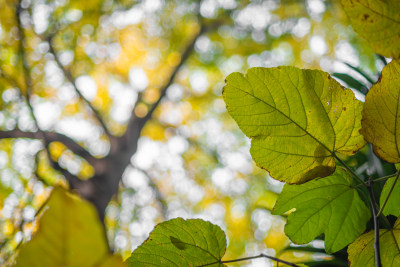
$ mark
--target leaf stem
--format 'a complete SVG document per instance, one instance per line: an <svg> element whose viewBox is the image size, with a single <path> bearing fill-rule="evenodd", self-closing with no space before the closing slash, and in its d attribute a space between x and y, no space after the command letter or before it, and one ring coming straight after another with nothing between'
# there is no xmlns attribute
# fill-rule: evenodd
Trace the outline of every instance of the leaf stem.
<svg viewBox="0 0 400 267"><path fill-rule="evenodd" d="M388 194L385 199L377 215L378 216L382 213L385 207L392 192L393 191L396 184L399 178L400 173L400 169L398 172L397 170L397 174L395 179L388 193Z"/></svg>
<svg viewBox="0 0 400 267"><path fill-rule="evenodd" d="M262 253L256 256L255 256L240 258L232 260L223 261L215 262L203 265L200 266L200 267L212 265L216 263L229 263L243 261L255 259L260 258L267 258L277 262L278 263L282 263L291 266L296 267L300 267L299 265L292 263L288 262L284 260L267 255L266 255Z"/></svg>
<svg viewBox="0 0 400 267"><path fill-rule="evenodd" d="M335 154L333 154L334 156L342 166L350 172L353 176L354 177L363 185L366 187L368 187L368 184L350 168L347 164L343 161Z"/></svg>
<svg viewBox="0 0 400 267"><path fill-rule="evenodd" d="M368 181L368 188L373 215L374 229L374 235L375 235L374 239L374 243L375 263L376 267L382 267L381 260L380 252L379 237L379 217L378 217L376 204L372 186L374 181L370 178Z"/></svg>

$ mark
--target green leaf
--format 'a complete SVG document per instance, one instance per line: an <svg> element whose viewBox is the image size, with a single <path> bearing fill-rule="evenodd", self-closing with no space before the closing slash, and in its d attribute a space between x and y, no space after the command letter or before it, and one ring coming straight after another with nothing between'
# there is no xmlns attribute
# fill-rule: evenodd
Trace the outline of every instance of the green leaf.
<svg viewBox="0 0 400 267"><path fill-rule="evenodd" d="M380 242L379 241L380 246L381 260L382 266L387 267L396 267L400 266L400 219L397 219L393 228L391 229L383 229L379 230ZM362 235L355 241L349 246L348 250L350 266L355 267L375 267L374 240L374 230L367 233Z"/></svg>
<svg viewBox="0 0 400 267"><path fill-rule="evenodd" d="M362 128L360 132L364 135L365 139L372 144L375 154L387 161L393 163L400 163L400 61L394 60L383 68L381 79L377 83L373 85L366 97L364 107L362 114Z"/></svg>
<svg viewBox="0 0 400 267"><path fill-rule="evenodd" d="M389 215L400 216L400 181L397 181L383 210L383 214L385 215ZM384 202L387 197L392 186L396 179L396 177L392 177L387 180L382 190L380 200L380 205L382 206Z"/></svg>
<svg viewBox="0 0 400 267"><path fill-rule="evenodd" d="M348 16L355 31L367 41L376 52L386 57L392 57L396 58L400 57L400 1L396 0L342 0L342 2L344 9Z"/></svg>
<svg viewBox="0 0 400 267"><path fill-rule="evenodd" d="M280 67L276 68L253 68L248 70L247 74L233 73L227 77L223 93L228 111L245 134L252 139L251 154L257 165L267 170L273 178L290 183L300 184L315 178L328 176L334 172L336 165L334 158L334 153L341 153L351 155L355 153L364 146L365 142L360 134L362 102L355 99L352 91L344 88L325 72L317 70L304 70L292 67Z"/></svg>
<svg viewBox="0 0 400 267"><path fill-rule="evenodd" d="M17 260L16 266L29 266L33 267L50 266L100 266L104 267L113 266L125 266L119 256L113 256L109 254L104 232L95 209L90 203L74 195L59 187L53 189L43 213L39 221L39 228L30 241L23 245L20 250Z"/></svg>
<svg viewBox="0 0 400 267"><path fill-rule="evenodd" d="M351 177L346 171L339 167L333 175L323 179L317 179L302 185L292 185L286 184L273 210L273 214L282 214L292 209L297 209L289 215L285 228L285 232L292 241L297 244L304 244L309 242L321 234L325 233L325 248L327 253L333 253L343 248L357 238L366 229L366 224L371 216L368 208L361 199L357 191L354 187Z"/></svg>
<svg viewBox="0 0 400 267"><path fill-rule="evenodd" d="M176 218L159 224L154 229L147 240L133 252L126 262L135 267L144 266L148 267L155 266L201 266L205 265L214 267L219 266L224 266L220 261L225 253L226 247L226 240L224 232L217 226L205 221L198 219L191 219L185 220L180 218Z"/></svg>

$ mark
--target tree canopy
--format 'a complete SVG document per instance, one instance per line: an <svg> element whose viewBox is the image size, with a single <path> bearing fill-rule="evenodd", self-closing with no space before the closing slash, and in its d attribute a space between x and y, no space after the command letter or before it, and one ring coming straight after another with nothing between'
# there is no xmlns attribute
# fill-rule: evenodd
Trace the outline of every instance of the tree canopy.
<svg viewBox="0 0 400 267"><path fill-rule="evenodd" d="M394 164L399 162L398 121L398 60L386 65L390 58L398 58L398 14L395 1L382 5L361 1L297 0L204 0L200 1L184 0L87 0L0 0L0 230L0 264L23 266L28 262L33 266L110 266L139 265L141 254L153 264L164 251L175 251L166 258L172 265L222 266L231 259L257 256L253 263L279 259L284 264L308 263L316 264L347 264L347 245L357 239L348 249L350 261L360 265L365 261L357 253L359 248L374 239L372 227L374 213L366 199L369 191L358 188L369 178L387 177L387 184L375 183L376 199L380 198L384 215L399 216L397 202L399 189ZM388 216L392 228L378 229L386 245L397 240L398 221ZM299 217L304 218L311 231L299 230ZM310 205L322 196L332 198L317 207ZM363 247L361 255L372 255L373 245ZM381 254L398 257L398 253L391 250ZM286 101L275 102L276 96L286 95ZM352 210L346 212L344 203L351 203ZM362 177L362 182L355 180L352 172ZM381 90L392 90L392 94L384 95ZM49 259L41 257L49 253L54 256ZM378 118L383 110L387 116Z"/></svg>

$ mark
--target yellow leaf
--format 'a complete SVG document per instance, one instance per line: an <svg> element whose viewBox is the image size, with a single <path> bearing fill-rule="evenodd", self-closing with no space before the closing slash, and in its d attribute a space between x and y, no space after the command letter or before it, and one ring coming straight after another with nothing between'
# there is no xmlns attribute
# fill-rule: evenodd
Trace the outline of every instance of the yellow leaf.
<svg viewBox="0 0 400 267"><path fill-rule="evenodd" d="M400 1L396 0L343 0L342 3L355 31L367 41L376 52L386 57L400 57Z"/></svg>
<svg viewBox="0 0 400 267"><path fill-rule="evenodd" d="M380 238L379 243L380 244L381 260L382 266L387 267L395 267L400 266L400 219L397 219L393 228L394 229L383 229L379 230L379 234ZM355 267L375 267L374 246L374 231L370 231L367 233L362 235L358 238L349 246L348 250L350 266Z"/></svg>
<svg viewBox="0 0 400 267"><path fill-rule="evenodd" d="M250 152L257 165L268 170L272 178L289 183L301 184L315 178L328 176L334 172L336 165L334 157L336 153L350 155L354 154L366 144L358 130L361 128L361 112L363 104L355 98L352 91L344 88L326 73L318 70L306 70L286 66L275 68L250 68L245 75L238 73L232 73L227 78L223 93L229 114L234 118L243 132L252 139Z"/></svg>
<svg viewBox="0 0 400 267"><path fill-rule="evenodd" d="M381 79L377 83L373 85L366 97L362 117L362 128L360 132L364 135L365 139L372 144L375 154L387 161L392 163L396 163L400 162L400 62L395 60L383 68Z"/></svg>
<svg viewBox="0 0 400 267"><path fill-rule="evenodd" d="M76 266L121 266L122 262L118 264L116 259L111 259L112 255L109 254L103 228L99 220L95 209L91 204L75 195L68 192L60 187L55 187L50 195L49 200L39 221L39 228L30 241L23 245L16 260L16 266L65 266L69 267Z"/></svg>

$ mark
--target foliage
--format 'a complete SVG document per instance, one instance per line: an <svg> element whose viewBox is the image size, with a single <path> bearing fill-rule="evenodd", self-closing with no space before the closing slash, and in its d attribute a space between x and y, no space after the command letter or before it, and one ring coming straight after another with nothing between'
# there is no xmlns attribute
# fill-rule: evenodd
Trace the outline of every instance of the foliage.
<svg viewBox="0 0 400 267"><path fill-rule="evenodd" d="M389 89L395 97L398 93L386 74L397 70L396 59L384 68L382 79L370 89L365 105L333 78L364 95L375 81L388 57L397 57L397 42L370 45L384 56L376 57L371 49L355 36L338 1L193 1L189 0L97 1L0 0L0 139L0 203L3 207L0 214L0 264L43 265L123 266L119 253L132 267L144 260L149 267L169 258L178 266L190 265L221 266L254 259L268 259L291 266L345 264L347 256L343 248L355 239L349 250L351 262L357 251L372 257L372 242L363 251L357 242L364 244L362 232L367 228L369 243L372 233L382 232L382 262L386 263L393 247L389 232L396 232L391 215L398 216L398 176L393 175L394 166L376 158L364 138L382 155L397 145L396 102L389 97L388 106L381 105L387 96L372 92ZM387 18L397 19L397 2L342 1L356 31L369 40L378 40L362 32L373 32L385 25L379 36L385 39L398 29ZM376 105L392 117L384 133L375 134L376 114L365 115ZM206 218L224 229L203 220L174 219L158 224L147 241L137 248L155 224L177 216ZM224 97L229 112L252 142L250 156L247 141L225 111ZM358 26L363 6L371 7L368 23ZM336 71L332 76L323 71L279 66L290 65ZM223 80L229 73L249 69L246 74L229 74L222 97ZM286 233L294 242L311 244L295 246L282 231L287 219ZM251 163L251 155L259 166L270 171L268 175ZM281 185L270 177L287 182L280 196ZM380 200L380 211L376 210L372 196ZM383 146L377 135L391 141ZM377 216L382 217L383 229L379 230ZM387 181L383 189L379 182ZM270 216L271 211L282 216ZM381 97L379 104L371 104ZM320 247L325 238L325 249Z"/></svg>
<svg viewBox="0 0 400 267"><path fill-rule="evenodd" d="M160 264L163 266L223 266L220 262L226 250L226 240L224 232L217 226L205 221L199 219L185 220L177 218L162 223L156 226L148 238L139 248L135 250L127 261L132 266L156 266Z"/></svg>
<svg viewBox="0 0 400 267"><path fill-rule="evenodd" d="M382 257L382 266L395 266L399 265L400 261L399 244L400 239L399 218L394 224L393 229L383 229L379 231L380 241L380 246ZM362 235L355 241L350 245L348 250L349 256L349 260L351 265L356 267L361 266L375 266L374 257L370 256L374 254L374 233L375 232L371 231Z"/></svg>
<svg viewBox="0 0 400 267"><path fill-rule="evenodd" d="M251 155L259 166L266 169L272 177L285 182L300 184L317 177L329 176L335 169L335 163L334 158L337 152L350 155L355 153L365 145L363 138L358 132L361 127L360 119L362 107L362 103L355 99L352 91L344 89L325 72L314 70L301 70L291 67L279 67L270 69L260 68L249 69L245 77L238 73L234 73L227 77L227 84L224 88L224 96L229 112L246 135L252 138Z"/></svg>
<svg viewBox="0 0 400 267"><path fill-rule="evenodd" d="M75 195L69 193L64 189L57 187L52 190L52 192L42 209L42 212L37 231L31 241L23 245L16 260L16 266L100 266L104 267L111 266L124 266L121 259L116 256L109 255L103 227L99 221L95 210L91 204ZM37 260L37 255L51 255L51 257L41 257L40 261ZM82 236L88 237L82 240Z"/></svg>
<svg viewBox="0 0 400 267"><path fill-rule="evenodd" d="M285 229L285 232L294 243L299 244L303 244L308 243L323 233L325 234L325 248L328 253L332 253L341 249L353 241L364 232L367 223L371 216L369 209L361 199L354 185L355 185L349 173L339 166L333 174L324 179L314 180L302 185L285 185L277 202L274 207L273 214L282 214L294 208L297 209L289 215Z"/></svg>

